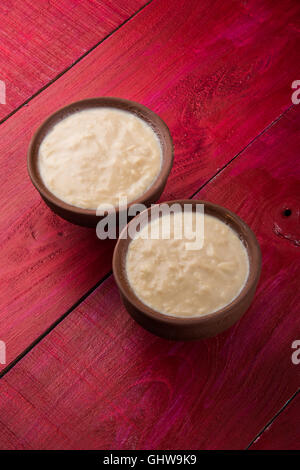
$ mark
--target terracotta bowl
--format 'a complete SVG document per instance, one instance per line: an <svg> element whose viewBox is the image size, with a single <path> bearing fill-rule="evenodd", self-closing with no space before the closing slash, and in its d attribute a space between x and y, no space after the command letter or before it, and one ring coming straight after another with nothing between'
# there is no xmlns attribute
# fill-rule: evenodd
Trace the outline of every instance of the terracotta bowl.
<svg viewBox="0 0 300 470"><path fill-rule="evenodd" d="M113 258L113 273L124 304L130 315L144 328L157 335L168 339L179 340L191 340L214 336L227 329L240 319L250 305L252 301L260 275L261 267L261 254L258 242L254 234L247 224L231 211L225 208L207 201L191 200L179 200L163 203L168 205L176 203L183 204L191 203L194 212L198 203L204 204L205 213L216 217L228 224L238 235L246 248L249 258L249 274L245 285L238 297L225 307L214 312L196 317L182 318L164 315L144 304L135 294L128 281L126 273L126 255L131 239L128 233L128 228L138 216L140 221L151 220L151 207L134 218L124 229L115 248ZM126 230L126 238L121 238Z"/></svg>
<svg viewBox="0 0 300 470"><path fill-rule="evenodd" d="M101 107L109 107L127 111L142 119L151 126L156 133L160 141L162 148L162 164L160 172L157 178L148 190L140 197L128 205L128 207L134 204L141 203L145 204L147 207L158 200L164 189L167 179L172 167L173 159L173 142L168 128L164 121L155 113L141 104L131 101L123 99L111 97L100 97L96 98L87 99L70 104L60 109L48 117L36 131L31 140L28 151L28 172L33 184L49 207L57 214L68 221L78 225L91 227L95 227L101 218L96 215L96 210L85 209L73 206L56 197L44 184L40 175L38 167L38 153L41 142L45 136L55 124L72 113L86 109Z"/></svg>

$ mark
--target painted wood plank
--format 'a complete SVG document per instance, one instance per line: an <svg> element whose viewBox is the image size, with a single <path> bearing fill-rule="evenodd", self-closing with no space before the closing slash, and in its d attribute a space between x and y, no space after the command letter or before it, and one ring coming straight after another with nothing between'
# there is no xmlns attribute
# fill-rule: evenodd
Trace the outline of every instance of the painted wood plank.
<svg viewBox="0 0 300 470"><path fill-rule="evenodd" d="M1 24L0 37L0 79L6 83L6 104L0 105L0 121L4 118L64 70L69 67L80 57L130 17L145 4L146 0L115 1L105 0L100 2L89 0L82 2L78 0L28 0L22 1L2 0L0 6L0 20Z"/></svg>
<svg viewBox="0 0 300 470"><path fill-rule="evenodd" d="M299 450L300 436L299 424L300 422L300 395L298 394L292 401L263 433L253 444L250 448L252 450Z"/></svg>
<svg viewBox="0 0 300 470"><path fill-rule="evenodd" d="M187 343L166 341L145 331L132 320L122 306L117 289L112 277L107 280L51 332L0 380L0 448L69 449L237 449L246 447L299 387L300 369L291 362L291 343L299 337L300 330L298 281L299 277L299 184L300 172L298 154L300 139L300 106L292 109L232 162L222 173L208 184L197 196L225 205L235 211L249 223L256 233L261 244L263 259L262 276L254 302L242 320L228 331L215 338ZM292 214L286 218L282 212L289 208Z"/></svg>
<svg viewBox="0 0 300 470"><path fill-rule="evenodd" d="M48 114L66 103L89 96L114 95L137 100L150 107L165 119L174 137L175 145L175 164L162 198L189 197L284 110L291 105L291 85L299 65L297 44L298 32L295 26L300 8L300 3L288 2L283 5L267 1L256 0L251 6L236 1L215 3L192 1L188 2L155 0L84 59L0 127L0 196L2 205L0 243L1 249L0 338L7 343L7 363L12 361L110 270L113 243L100 242L92 231L75 227L54 216L41 200L29 181L26 169L26 150L33 131Z"/></svg>

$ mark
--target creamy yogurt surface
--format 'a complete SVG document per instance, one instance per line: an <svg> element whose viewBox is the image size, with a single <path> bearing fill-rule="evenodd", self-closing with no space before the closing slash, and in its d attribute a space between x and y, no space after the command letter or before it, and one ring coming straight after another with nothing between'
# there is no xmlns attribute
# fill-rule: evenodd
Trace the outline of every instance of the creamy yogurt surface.
<svg viewBox="0 0 300 470"><path fill-rule="evenodd" d="M141 301L157 311L167 315L181 317L192 317L214 312L228 304L237 297L247 280L249 269L249 262L246 249L236 233L227 225L217 218L210 215L204 214L204 235L203 248L196 250L186 250L186 243L194 240L189 238L176 239L174 235L174 227L183 221L181 213L171 214L155 219L145 226L129 244L126 261L126 271L128 280L134 292ZM167 217L170 224L170 239L162 239L162 220ZM159 239L145 239L151 225L159 225ZM196 217L202 216L194 212L191 219L192 229L196 227Z"/></svg>
<svg viewBox="0 0 300 470"><path fill-rule="evenodd" d="M160 171L162 159L161 145L155 132L146 122L129 112L111 108L103 108L99 107L75 112L59 122L50 130L41 143L39 150L39 169L42 179L49 190L60 199L74 206L89 209L95 209L101 204L110 204L116 207L119 203L119 198L125 197L131 202L144 194L157 177Z"/></svg>

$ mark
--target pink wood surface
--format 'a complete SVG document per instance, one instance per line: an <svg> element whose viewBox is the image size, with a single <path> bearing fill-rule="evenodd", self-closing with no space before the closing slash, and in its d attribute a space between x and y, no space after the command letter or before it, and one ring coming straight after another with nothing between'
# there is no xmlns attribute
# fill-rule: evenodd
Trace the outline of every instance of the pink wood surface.
<svg viewBox="0 0 300 470"><path fill-rule="evenodd" d="M300 143L300 107L295 106L257 139L200 192L197 197L223 204L237 213L254 229L261 245L263 257L262 276L254 302L242 320L228 331L214 338L187 343L166 341L150 334L135 323L122 306L117 289L112 277L107 280L22 359L0 381L0 444L2 448L24 448L51 449L55 448L134 449L239 449L247 446L299 387L300 369L291 362L291 343L299 337L300 330L298 281L300 272L299 253L299 187L300 167L297 155ZM288 218L282 214L286 209L292 210Z"/></svg>
<svg viewBox="0 0 300 470"><path fill-rule="evenodd" d="M104 0L100 1L92 0L21 0L0 0L0 20L1 24L0 33L0 80L5 81L7 90L6 104L0 106L0 121L53 79L64 70L69 67L80 57L130 17L145 4L147 0L130 0L125 2L121 0Z"/></svg>
<svg viewBox="0 0 300 470"><path fill-rule="evenodd" d="M73 226L54 216L41 200L29 181L26 170L26 152L32 132L50 112L67 103L84 97L102 95L115 95L140 101L160 114L170 127L175 143L175 162L163 198L189 197L222 166L232 158L291 104L291 83L295 78L299 65L297 20L299 16L300 4L296 2L277 2L256 0L250 4L236 1L225 2L171 1L155 0L136 16L37 97L2 124L0 131L0 196L2 205L0 242L1 248L0 337L7 344L7 363L13 361L40 335L59 318L110 270L113 242L99 242L93 231Z"/></svg>
<svg viewBox="0 0 300 470"><path fill-rule="evenodd" d="M288 406L283 411L277 418L253 444L249 449L258 450L299 450L300 438L299 421L300 423L300 394L298 394Z"/></svg>

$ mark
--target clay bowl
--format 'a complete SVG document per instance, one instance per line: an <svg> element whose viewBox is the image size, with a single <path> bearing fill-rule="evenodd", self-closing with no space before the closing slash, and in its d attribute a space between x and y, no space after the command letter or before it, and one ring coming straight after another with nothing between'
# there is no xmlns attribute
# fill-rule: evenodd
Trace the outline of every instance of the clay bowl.
<svg viewBox="0 0 300 470"><path fill-rule="evenodd" d="M151 186L142 196L128 204L128 207L135 204L141 203L147 206L157 201L162 193L172 167L173 159L173 142L168 128L164 121L156 114L142 104L127 100L113 97L101 97L97 98L85 99L68 105L58 110L47 118L36 131L31 140L28 151L28 158L27 163L29 175L33 184L38 191L45 202L56 214L70 222L79 225L90 227L95 227L101 218L96 215L96 210L85 209L76 207L65 202L56 197L44 184L41 178L38 167L38 153L40 144L45 136L57 122L63 119L74 112L97 107L109 107L127 111L134 114L148 123L156 133L160 141L162 149L162 164L160 172L157 178ZM115 213L118 215L118 208Z"/></svg>
<svg viewBox="0 0 300 470"><path fill-rule="evenodd" d="M182 318L164 315L146 305L136 296L127 279L125 266L128 247L131 241L128 231L129 225L138 218L143 222L151 220L151 207L135 217L124 229L115 248L113 258L113 272L123 302L130 315L142 326L149 331L164 338L175 340L189 340L215 336L230 327L241 318L251 304L260 275L261 267L261 254L258 242L254 234L247 224L231 211L225 208L207 201L185 200L164 202L168 205L176 203L183 204L191 203L193 212L199 202L203 204L205 213L216 217L228 224L238 235L246 248L249 258L249 274L245 285L239 295L231 303L215 312L196 317Z"/></svg>

